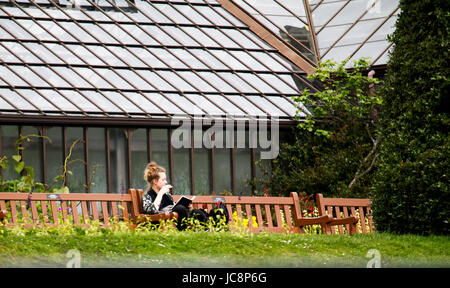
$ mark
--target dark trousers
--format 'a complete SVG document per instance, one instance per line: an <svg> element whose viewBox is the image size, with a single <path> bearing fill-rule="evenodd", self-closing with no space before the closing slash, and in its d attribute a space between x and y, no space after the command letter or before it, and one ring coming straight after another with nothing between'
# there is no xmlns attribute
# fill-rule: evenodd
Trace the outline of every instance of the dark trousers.
<svg viewBox="0 0 450 288"><path fill-rule="evenodd" d="M185 218L186 220L189 215L189 209L181 205L177 205L179 206L175 206L172 210L172 212L176 212L178 213L177 228L180 232L181 231L186 229L186 221L184 221Z"/></svg>
<svg viewBox="0 0 450 288"><path fill-rule="evenodd" d="M194 209L190 211L189 210L189 209L183 206L180 205L173 207L172 212L178 212L177 229L180 231L185 230L187 226L187 221L185 221L189 218L193 218L197 220L201 223L205 224L208 218L208 215L203 211L198 209Z"/></svg>

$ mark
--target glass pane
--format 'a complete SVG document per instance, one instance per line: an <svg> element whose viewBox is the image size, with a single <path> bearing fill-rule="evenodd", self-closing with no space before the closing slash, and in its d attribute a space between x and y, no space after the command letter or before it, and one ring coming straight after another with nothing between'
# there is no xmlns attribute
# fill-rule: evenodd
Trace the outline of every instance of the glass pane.
<svg viewBox="0 0 450 288"><path fill-rule="evenodd" d="M336 43L336 46L347 45L362 43L367 37L369 35L385 20L383 19L374 19L376 20L360 21L341 39L341 40Z"/></svg>
<svg viewBox="0 0 450 288"><path fill-rule="evenodd" d="M90 184L90 193L107 193L107 179L106 140L105 129L101 128L90 127L88 130L88 136L89 162Z"/></svg>
<svg viewBox="0 0 450 288"><path fill-rule="evenodd" d="M346 4L346 1L338 1L340 2L323 3L318 6L312 12L313 20L314 24L316 27L321 26L328 22L329 19L341 8Z"/></svg>
<svg viewBox="0 0 450 288"><path fill-rule="evenodd" d="M261 96L248 96L247 98L252 101L257 105L263 109L267 112L272 116L287 116L287 114L282 111L268 100L265 98Z"/></svg>
<svg viewBox="0 0 450 288"><path fill-rule="evenodd" d="M131 142L131 165L132 179L132 183L131 187L137 189L146 189L146 182L143 177L146 166L148 162L148 154L147 129L141 128L142 129L137 129L132 133Z"/></svg>
<svg viewBox="0 0 450 288"><path fill-rule="evenodd" d="M151 159L155 162L160 166L164 167L166 171L167 181L170 182L170 177L169 154L169 136L168 129L153 128L150 130L151 134L151 144L152 148Z"/></svg>
<svg viewBox="0 0 450 288"><path fill-rule="evenodd" d="M91 99L88 98L86 92L89 92L84 90L83 95L82 95L75 91L65 90L59 92L63 93L67 98L69 98L70 99L85 111L89 111L96 112L100 111L99 106L94 105Z"/></svg>
<svg viewBox="0 0 450 288"><path fill-rule="evenodd" d="M210 98L213 101L222 109L227 113L233 115L243 115L246 113L245 112L241 110L232 103L229 101L233 101L238 105L235 100L238 97L243 97L241 96L231 96L227 97L227 98L221 95L211 95Z"/></svg>
<svg viewBox="0 0 450 288"><path fill-rule="evenodd" d="M388 47L390 43L386 41L376 41L374 42L368 42L363 45L354 55L350 60L347 66L349 67L353 65L353 61L358 59L362 57L369 57L371 61L373 61Z"/></svg>
<svg viewBox="0 0 450 288"><path fill-rule="evenodd" d="M231 177L232 173L231 166L231 158L230 154L231 150L224 148L215 149L215 172L214 170L215 178L215 191L216 195L232 195Z"/></svg>
<svg viewBox="0 0 450 288"><path fill-rule="evenodd" d="M212 33L217 30L211 29L205 29L204 28L205 32L195 27L184 27L183 29L190 35L195 35L195 39L202 45L206 47L219 47L219 45L215 40L215 39L214 35L218 33ZM200 44L196 43L193 45L197 46Z"/></svg>
<svg viewBox="0 0 450 288"><path fill-rule="evenodd" d="M178 148L173 147L173 161L174 187L174 194L189 195L191 194L191 188L190 165L190 148ZM179 131L183 128L178 128L177 134L181 137L173 137L178 141L184 142L191 143L190 136L191 131L189 130Z"/></svg>
<svg viewBox="0 0 450 288"><path fill-rule="evenodd" d="M49 99L50 101L50 97L49 97L45 94L45 90L41 90L39 91L40 93L39 94L32 90L25 89L20 91L22 96L26 98L26 100L27 100L39 107L39 109L48 111L51 110L59 110L60 108L53 105L49 102L46 100ZM45 98L42 96L46 96Z"/></svg>
<svg viewBox="0 0 450 288"><path fill-rule="evenodd" d="M326 27L317 35L318 45L321 49L327 48L331 46L351 25L342 25L340 26ZM323 51L321 54L322 55Z"/></svg>
<svg viewBox="0 0 450 288"><path fill-rule="evenodd" d="M16 148L15 143L18 138L19 134L18 126L8 125L1 125L1 145L2 143L1 152L1 156L8 156L8 164L5 169L2 169L2 179L9 180L18 178L19 174L15 171L12 156L16 154Z"/></svg>
<svg viewBox="0 0 450 288"><path fill-rule="evenodd" d="M42 142L42 138L40 138L40 133L35 127L25 126L23 128L23 137L28 136L29 141L24 139L23 146L24 147L23 154L23 159L25 163L25 166L29 166L33 167L34 171L34 181L42 183L43 181L43 173Z"/></svg>
<svg viewBox="0 0 450 288"><path fill-rule="evenodd" d="M329 26L352 23L356 21L370 6L370 2L374 3L373 2L375 1L361 0L353 0L346 6L342 9L334 19L329 22L328 26Z"/></svg>
<svg viewBox="0 0 450 288"><path fill-rule="evenodd" d="M106 92L105 90L104 94L114 103L116 103L116 105L120 105L120 108L125 111L132 113L133 112L144 112L141 108L136 106L135 104L131 102L133 98L129 97L128 96L128 95L124 93L122 94L115 92Z"/></svg>
<svg viewBox="0 0 450 288"><path fill-rule="evenodd" d="M256 155L255 164L256 175L255 175L257 179L263 179L267 177L270 177L271 173L271 159L261 159L261 153L262 149L258 147L255 154ZM258 184L255 188L256 190L256 195L265 195L265 189L268 188L263 185Z"/></svg>
<svg viewBox="0 0 450 288"><path fill-rule="evenodd" d="M146 97L150 97L149 96L136 93L124 93L128 98L133 100L139 108L150 113L165 113L160 109L155 105L159 103L153 103L148 99L151 99Z"/></svg>
<svg viewBox="0 0 450 288"><path fill-rule="evenodd" d="M62 127L52 127L47 129L45 135L51 140L51 144L48 140L46 144L47 182L50 187L61 187L63 179L54 179L59 175L63 175L63 165L64 161L63 156Z"/></svg>
<svg viewBox="0 0 450 288"><path fill-rule="evenodd" d="M390 55L392 52L392 48L393 50L392 45L388 50L383 53L383 55L381 55L379 59L374 62L373 65L378 64L386 64L389 60ZM373 60L375 60L374 58Z"/></svg>
<svg viewBox="0 0 450 288"><path fill-rule="evenodd" d="M233 193L236 195L251 195L252 191L251 187L246 184L251 178L251 150L249 147L249 132L247 131L243 132L238 130L236 134L235 141L235 160L236 168L235 166L236 174L236 180L235 178L236 186L236 191Z"/></svg>
<svg viewBox="0 0 450 288"><path fill-rule="evenodd" d="M346 59L359 45L357 43L356 45L342 46L331 49L324 57L324 61L326 59L333 59L333 61L338 62L338 63ZM350 61L348 64L350 65Z"/></svg>
<svg viewBox="0 0 450 288"><path fill-rule="evenodd" d="M185 91L194 91L211 92L215 92L216 90L215 88L210 85L214 85L214 82L206 76L202 75L199 73L200 77L192 72L179 72L178 74L191 83L195 88L191 86L186 87L186 89L180 89L180 90Z"/></svg>
<svg viewBox="0 0 450 288"><path fill-rule="evenodd" d="M13 111L17 112L17 109L10 105L11 104L8 104L13 102L8 102L5 100L4 99L8 99L5 97L6 98L2 98L5 96L3 96L0 88L0 106L2 109L3 110L15 110ZM0 80L0 84L4 85L4 82Z"/></svg>
<svg viewBox="0 0 450 288"><path fill-rule="evenodd" d="M163 95L155 93L147 93L144 95L153 101L153 103L158 103L158 106L166 112L170 114L186 114L182 110L173 103L169 101L165 95Z"/></svg>
<svg viewBox="0 0 450 288"><path fill-rule="evenodd" d="M218 104L216 105L206 99L211 99L212 102L214 97L214 96L210 95L208 96L204 96L192 94L186 94L185 97L189 99L199 107L200 107L208 113L208 114L213 115L221 115L225 113L219 108Z"/></svg>
<svg viewBox="0 0 450 288"><path fill-rule="evenodd" d="M42 61L31 53L22 42L20 46L19 43L15 42L5 42L1 44L6 47L5 48L1 47L6 52L4 53L8 55L4 61L8 61L8 58L12 59L17 57L13 55L16 55L23 61L18 61L16 62L35 63L42 63ZM42 58L42 56L35 52L40 52L35 50L31 50L32 51ZM12 50L12 53L8 52Z"/></svg>
<svg viewBox="0 0 450 288"><path fill-rule="evenodd" d="M128 186L128 176L127 143L127 139L123 129L119 128L110 128L110 156L111 165L110 169L111 179L111 189L110 193L127 193Z"/></svg>
<svg viewBox="0 0 450 288"><path fill-rule="evenodd" d="M372 18L386 17L387 16L399 5L399 1L397 0L377 0L379 1L372 0L368 0L366 6L370 7L373 3L374 5L362 19L362 20Z"/></svg>
<svg viewBox="0 0 450 288"><path fill-rule="evenodd" d="M256 106L255 106L254 102L250 102L248 97L238 96L233 96L229 98L237 104L235 105L239 105L239 107L243 107L247 113L247 115L267 115L262 111Z"/></svg>
<svg viewBox="0 0 450 288"><path fill-rule="evenodd" d="M192 102L187 99L184 97L177 94L166 94L166 97L171 101L182 107L187 113L195 115L206 114L199 108L204 108L200 106L199 107L198 103Z"/></svg>
<svg viewBox="0 0 450 288"><path fill-rule="evenodd" d="M66 129L67 141L66 143L67 147L67 151L66 158L70 153L71 147L73 147L70 158L68 159L68 163L67 167L68 171L71 171L68 176L68 186L71 193L84 193L86 190L85 183L86 185L86 180L84 160L84 145L82 141L84 141L83 128L79 127L67 127Z"/></svg>
<svg viewBox="0 0 450 288"><path fill-rule="evenodd" d="M213 9L225 19L235 26L237 27L244 28L244 29L248 27L247 26L237 18L231 14L226 10L221 7L220 8L216 7ZM207 0L204 2L217 2L214 0Z"/></svg>
<svg viewBox="0 0 450 288"><path fill-rule="evenodd" d="M281 108L289 114L289 116L295 116L297 110L295 104L286 99L282 97L276 96L268 96L268 98L278 105Z"/></svg>
<svg viewBox="0 0 450 288"><path fill-rule="evenodd" d="M87 87L89 88L94 87L88 83L87 80L89 81L89 79L83 78L86 76L81 74L77 74L78 70L72 71L74 70L64 67L53 67L53 69L63 77L69 81L71 85L77 87L82 88Z"/></svg>
<svg viewBox="0 0 450 288"><path fill-rule="evenodd" d="M202 143L197 143L203 148L194 148L194 189L195 187L194 195L208 195L212 194L211 187L211 150L203 147Z"/></svg>
<svg viewBox="0 0 450 288"><path fill-rule="evenodd" d="M386 40L388 35L394 32L395 30L395 26L397 19L398 15L394 15L386 21L380 28L379 30L375 32L375 34L368 40L371 41Z"/></svg>

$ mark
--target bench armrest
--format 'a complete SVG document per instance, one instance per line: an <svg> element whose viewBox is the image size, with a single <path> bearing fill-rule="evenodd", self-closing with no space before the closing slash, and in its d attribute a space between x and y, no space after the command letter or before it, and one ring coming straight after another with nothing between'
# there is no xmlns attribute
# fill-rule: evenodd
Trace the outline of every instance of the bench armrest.
<svg viewBox="0 0 450 288"><path fill-rule="evenodd" d="M358 222L358 218L354 217L355 216L350 216L350 217L338 219L337 218L333 219L328 223L327 224L331 225L335 225L352 224L356 224Z"/></svg>
<svg viewBox="0 0 450 288"><path fill-rule="evenodd" d="M297 226L305 226L309 225L324 224L328 223L333 220L332 219L329 215L326 215L317 217L310 218L306 218L296 219L295 222Z"/></svg>

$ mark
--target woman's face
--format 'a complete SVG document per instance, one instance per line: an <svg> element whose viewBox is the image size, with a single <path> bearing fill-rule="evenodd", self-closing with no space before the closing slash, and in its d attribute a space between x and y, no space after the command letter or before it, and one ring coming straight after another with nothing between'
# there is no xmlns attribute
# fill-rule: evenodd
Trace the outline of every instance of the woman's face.
<svg viewBox="0 0 450 288"><path fill-rule="evenodd" d="M167 173L161 172L157 175L159 175L159 179L154 179L153 182L153 189L156 191L154 192L159 192L159 191L163 186L167 185L166 174Z"/></svg>

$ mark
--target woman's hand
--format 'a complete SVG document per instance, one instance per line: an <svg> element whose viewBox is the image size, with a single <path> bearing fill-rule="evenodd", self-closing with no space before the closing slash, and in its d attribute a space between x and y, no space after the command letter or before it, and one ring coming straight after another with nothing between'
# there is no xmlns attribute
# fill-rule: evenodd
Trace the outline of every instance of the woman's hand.
<svg viewBox="0 0 450 288"><path fill-rule="evenodd" d="M172 188L172 185L168 184L166 184L166 185L162 187L158 193L158 194L162 193L160 194L163 195L169 193L171 188Z"/></svg>

